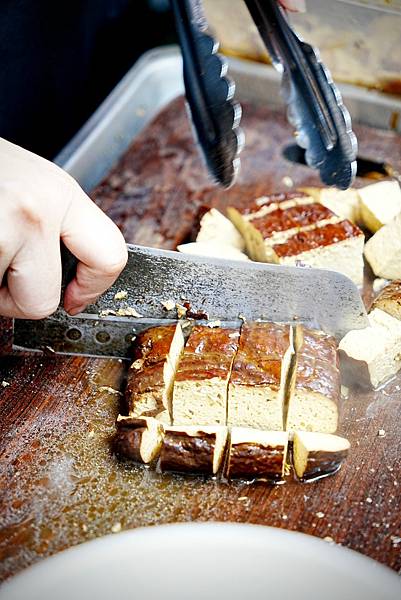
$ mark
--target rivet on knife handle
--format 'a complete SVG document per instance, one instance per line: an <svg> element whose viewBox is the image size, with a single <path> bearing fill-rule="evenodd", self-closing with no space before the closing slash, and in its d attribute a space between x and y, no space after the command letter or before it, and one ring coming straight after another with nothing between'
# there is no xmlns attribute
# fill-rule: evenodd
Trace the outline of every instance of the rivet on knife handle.
<svg viewBox="0 0 401 600"><path fill-rule="evenodd" d="M241 107L233 98L235 86L233 81L226 77L227 65L224 58L217 54L218 42L207 31L207 24L203 14L202 6L199 0L171 0L179 39L183 57L183 67L186 98L190 109L193 125L209 171L214 179L225 187L229 187L234 181L240 166L238 155L243 145L243 135L238 126L241 116Z"/></svg>
<svg viewBox="0 0 401 600"><path fill-rule="evenodd" d="M313 47L299 39L289 26L282 9L276 0L244 0L247 6L277 70L282 73L282 92L288 107L288 119L295 129L298 145L306 150L305 157L308 165L319 170L322 181L328 185L335 185L343 190L351 185L356 173L356 164L357 142L351 127L351 120L348 112L343 104L340 93L334 84L329 73Z"/></svg>

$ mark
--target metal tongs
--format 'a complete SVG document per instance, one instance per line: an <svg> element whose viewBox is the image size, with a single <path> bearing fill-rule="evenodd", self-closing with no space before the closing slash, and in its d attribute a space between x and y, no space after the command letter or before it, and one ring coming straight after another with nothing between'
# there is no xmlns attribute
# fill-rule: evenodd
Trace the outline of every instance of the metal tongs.
<svg viewBox="0 0 401 600"><path fill-rule="evenodd" d="M274 66L282 75L282 89L284 98L288 106L288 120L295 127L297 144L305 149L305 158L308 165L319 170L322 182L345 190L351 185L356 173L357 142L351 127L351 119L342 102L341 96L315 49L310 45L300 40L288 24L284 11L276 0L244 0L271 57ZM200 0L171 0L183 57L186 95L197 136L210 172L216 181L226 187L232 184L239 167L238 155L243 144L243 137L239 128L241 112L239 105L233 100L234 83L226 78L226 62L217 54L218 43L209 33Z"/></svg>

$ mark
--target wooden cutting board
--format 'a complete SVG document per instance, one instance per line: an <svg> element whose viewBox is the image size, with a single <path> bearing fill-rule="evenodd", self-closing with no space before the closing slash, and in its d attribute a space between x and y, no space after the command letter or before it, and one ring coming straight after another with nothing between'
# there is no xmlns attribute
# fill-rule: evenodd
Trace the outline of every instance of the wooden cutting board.
<svg viewBox="0 0 401 600"><path fill-rule="evenodd" d="M24 567L69 546L111 532L137 526L189 520L216 520L258 523L302 531L360 551L400 571L401 567L401 374L378 392L351 390L343 405L340 433L350 438L353 450L343 469L336 475L314 483L271 486L265 484L219 483L212 479L157 474L147 468L117 461L109 450L124 383L126 365L116 360L9 354L0 361L0 415L0 577L1 581ZM289 189L289 185L319 184L316 176L307 167L283 159L283 150L294 142L282 114L245 105L243 123L248 143L242 155L242 170L238 183L230 191L219 190L210 184L194 146L182 99L174 101L139 137L108 179L95 190L92 197L119 224L129 242L170 248L190 237L196 213L201 205L241 205L262 194ZM362 156L390 163L401 171L401 135L356 126ZM8 334L3 321L0 338L4 348ZM364 295L369 302L371 292L368 284ZM357 186L368 181L358 179Z"/></svg>

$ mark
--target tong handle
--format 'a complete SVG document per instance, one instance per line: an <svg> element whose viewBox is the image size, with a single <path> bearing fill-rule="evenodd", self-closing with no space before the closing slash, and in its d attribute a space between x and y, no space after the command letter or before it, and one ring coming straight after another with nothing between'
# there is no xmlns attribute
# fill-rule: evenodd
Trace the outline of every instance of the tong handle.
<svg viewBox="0 0 401 600"><path fill-rule="evenodd" d="M317 72L313 70L306 54L306 46L299 39L291 29L277 0L245 0L252 17L271 56L275 68L280 71L284 68L291 77L296 80L297 85L302 87L302 94L313 112L314 120L318 126L326 149L331 151L337 140L336 126L331 115L330 107L322 91Z"/></svg>

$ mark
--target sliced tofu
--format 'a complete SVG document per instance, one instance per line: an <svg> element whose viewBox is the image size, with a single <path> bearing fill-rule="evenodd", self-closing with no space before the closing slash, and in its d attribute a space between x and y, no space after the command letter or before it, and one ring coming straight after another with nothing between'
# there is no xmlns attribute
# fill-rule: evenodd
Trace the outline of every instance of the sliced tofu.
<svg viewBox="0 0 401 600"><path fill-rule="evenodd" d="M361 202L361 210L360 212L361 220L365 227L375 234L382 226L392 221L397 215L401 213L401 189L397 181L381 181L362 188L359 191Z"/></svg>
<svg viewBox="0 0 401 600"><path fill-rule="evenodd" d="M373 303L371 309L372 310L376 308L381 310L398 319L401 320L401 280L395 280L388 285L382 290Z"/></svg>
<svg viewBox="0 0 401 600"><path fill-rule="evenodd" d="M233 427L231 431L231 435L225 474L228 479L261 479L269 481L274 481L281 480L284 475L286 462L288 442L288 433L281 431L263 431L255 429L237 427Z"/></svg>
<svg viewBox="0 0 401 600"><path fill-rule="evenodd" d="M382 227L367 241L364 251L365 256L375 275L387 279L401 279L401 213L391 221Z"/></svg>
<svg viewBox="0 0 401 600"><path fill-rule="evenodd" d="M126 398L129 414L133 416L153 416L165 423L171 423L171 406L174 378L180 356L184 346L184 337L182 332L181 323L175 325L162 326L149 329L139 334L135 341L134 354L135 359L130 368L127 381Z"/></svg>
<svg viewBox="0 0 401 600"><path fill-rule="evenodd" d="M282 390L283 385L282 362L289 345L289 327L285 325L253 322L244 324L242 328L238 352L234 361L229 384L227 415L227 425L232 426L239 426L270 430L281 430L283 425L282 402Z"/></svg>
<svg viewBox="0 0 401 600"><path fill-rule="evenodd" d="M134 460L138 462L149 463L156 459L160 452L164 433L162 424L158 420L151 417L141 417L139 418L119 415L116 422L117 432L114 439L114 449L116 453L126 458Z"/></svg>
<svg viewBox="0 0 401 600"><path fill-rule="evenodd" d="M339 344L339 349L343 353L341 366L344 379L346 385L358 384L363 386L369 385L375 388L384 383L399 371L401 367L401 322L380 309L376 308L368 315L370 326L363 329L349 331Z"/></svg>
<svg viewBox="0 0 401 600"><path fill-rule="evenodd" d="M338 223L330 223L312 230L295 234L285 242L274 245L272 249L277 256L277 262L286 265L296 265L300 262L311 267L333 270L342 273L348 277L360 288L363 284L363 271L364 267L363 260L364 236L361 230L349 221L345 220Z"/></svg>
<svg viewBox="0 0 401 600"><path fill-rule="evenodd" d="M207 327L195 326L188 339L176 373L173 395L173 425L210 425L214 424L226 425L227 388L233 360L237 350L240 330L219 328L212 329Z"/></svg>
<svg viewBox="0 0 401 600"><path fill-rule="evenodd" d="M287 429L291 431L299 430L329 433L333 433L337 430L341 386L336 339L320 331L302 328L302 340L297 350L295 382L292 395L289 401Z"/></svg>
<svg viewBox="0 0 401 600"><path fill-rule="evenodd" d="M301 190L313 197L317 201L329 209L334 213L343 219L346 219L357 225L360 219L360 197L357 189L350 188L347 190L340 190L334 187L319 188L317 187L308 187Z"/></svg>
<svg viewBox="0 0 401 600"><path fill-rule="evenodd" d="M233 247L242 252L246 246L241 235L233 223L215 208L212 208L202 216L200 223L200 228L196 238L196 242L203 243L215 242L219 244L224 244Z"/></svg>
<svg viewBox="0 0 401 600"><path fill-rule="evenodd" d="M293 464L296 474L299 479L309 479L323 476L335 473L340 468L342 463L347 456L350 448L350 444L348 440L339 436L316 432L296 431L293 437Z"/></svg>
<svg viewBox="0 0 401 600"><path fill-rule="evenodd" d="M234 260L249 261L250 259L246 254L235 247L215 240L210 241L194 242L177 246L177 250L182 253L201 256L208 256L226 259Z"/></svg>
<svg viewBox="0 0 401 600"><path fill-rule="evenodd" d="M224 456L227 438L227 427L223 426L194 426L176 426L166 427L160 457L160 469L163 471L171 471L185 473L196 473L212 475L216 474L219 470Z"/></svg>

